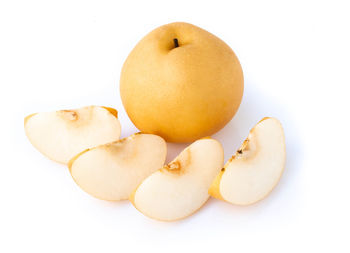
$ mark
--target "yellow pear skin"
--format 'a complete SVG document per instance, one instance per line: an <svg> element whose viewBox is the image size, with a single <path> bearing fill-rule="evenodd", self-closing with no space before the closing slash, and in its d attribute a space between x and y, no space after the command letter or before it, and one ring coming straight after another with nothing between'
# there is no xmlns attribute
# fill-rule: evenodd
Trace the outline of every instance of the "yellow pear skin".
<svg viewBox="0 0 350 253"><path fill-rule="evenodd" d="M156 134L161 136L170 142L191 142L205 136L211 135L225 126L232 118L238 109L242 99L244 82L242 69L238 59L230 47L220 39L212 34L192 24L177 22L158 27L144 37L135 47L129 55L122 68L120 83L120 92L123 104L131 120L142 132Z"/></svg>

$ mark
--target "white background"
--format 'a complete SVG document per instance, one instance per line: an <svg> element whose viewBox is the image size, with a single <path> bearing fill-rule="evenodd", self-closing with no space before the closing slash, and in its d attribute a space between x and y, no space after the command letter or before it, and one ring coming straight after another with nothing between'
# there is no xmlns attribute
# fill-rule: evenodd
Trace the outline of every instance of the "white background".
<svg viewBox="0 0 350 253"><path fill-rule="evenodd" d="M0 96L1 110L0 229L0 252L197 252L201 251L216 252L350 252L350 168L349 164L350 54L350 8L345 1L184 1L180 0L166 1L36 1L0 0ZM226 160L234 153L246 136L250 128L264 116L273 116L280 119L285 129L287 145L287 162L285 172L279 184L268 198L253 206L238 207L211 198L197 214L179 222L167 223L152 220L142 215L127 201L115 203L100 201L89 196L75 185L66 168L47 159L31 146L23 132L23 118L33 112L72 108L93 104L111 106L118 109L122 126L122 138L137 131L128 118L121 103L118 88L121 67L128 54L139 40L155 27L174 21L186 21L206 29L221 38L234 49L242 64L245 76L245 91L243 101L235 118L222 130L213 136L224 144ZM169 160L186 145L169 145Z"/></svg>

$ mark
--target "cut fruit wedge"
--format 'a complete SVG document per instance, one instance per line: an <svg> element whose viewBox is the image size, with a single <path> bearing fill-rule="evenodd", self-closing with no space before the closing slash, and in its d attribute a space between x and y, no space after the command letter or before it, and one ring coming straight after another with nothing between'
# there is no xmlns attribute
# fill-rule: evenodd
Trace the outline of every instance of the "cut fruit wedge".
<svg viewBox="0 0 350 253"><path fill-rule="evenodd" d="M64 110L49 112L38 113L27 116L24 121L25 132L32 145L38 149L42 153L49 158L55 161L66 164L72 157L86 149L102 144L118 140L120 136L121 129L116 110L108 107L94 106L85 107L73 110Z"/></svg>
<svg viewBox="0 0 350 253"><path fill-rule="evenodd" d="M166 142L160 137L156 135L139 133L115 142L99 146L85 151L73 158L68 165L70 172L74 180L84 191L97 198L104 200L114 201L127 199L135 188L148 176L163 166L166 158L167 149Z"/></svg>
<svg viewBox="0 0 350 253"><path fill-rule="evenodd" d="M223 166L223 161L224 153L221 144L216 140L209 138L205 138L195 142L185 149L169 164L165 166L148 177L141 183L130 197L130 200L139 211L148 216L155 219L165 221L172 221L184 218L190 215L200 208L209 198L208 190L213 180Z"/></svg>
<svg viewBox="0 0 350 253"><path fill-rule="evenodd" d="M209 194L214 197L228 202L233 204L242 205L247 205L255 203L264 198L270 193L277 184L283 172L285 164L286 154L284 131L280 122L274 118L264 118L251 130L248 137L236 153L226 164L214 181L209 190Z"/></svg>

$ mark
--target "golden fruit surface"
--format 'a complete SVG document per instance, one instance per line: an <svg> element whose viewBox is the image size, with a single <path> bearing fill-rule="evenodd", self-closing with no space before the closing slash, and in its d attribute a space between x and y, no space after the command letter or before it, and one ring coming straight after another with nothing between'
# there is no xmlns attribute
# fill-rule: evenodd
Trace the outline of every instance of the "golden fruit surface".
<svg viewBox="0 0 350 253"><path fill-rule="evenodd" d="M120 92L123 104L129 117L138 129L145 133L158 134L170 142L191 142L205 136L211 135L221 129L232 119L239 107L242 98L244 85L242 68L237 57L230 47L220 39L212 34L196 26L186 23L177 22L165 25L155 29L143 38L135 47L129 55L122 68L120 83Z"/></svg>

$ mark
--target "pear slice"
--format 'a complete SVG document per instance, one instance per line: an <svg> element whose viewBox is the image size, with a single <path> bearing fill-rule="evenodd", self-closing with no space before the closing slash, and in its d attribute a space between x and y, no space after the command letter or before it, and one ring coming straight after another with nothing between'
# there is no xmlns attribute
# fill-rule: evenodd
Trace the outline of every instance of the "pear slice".
<svg viewBox="0 0 350 253"><path fill-rule="evenodd" d="M236 153L226 164L214 181L209 190L209 194L214 197L238 205L248 205L253 204L266 197L273 189L277 184L283 172L285 164L286 154L284 131L280 122L274 118L264 118L252 129L240 148Z"/></svg>
<svg viewBox="0 0 350 253"><path fill-rule="evenodd" d="M148 176L163 166L166 158L167 149L166 142L160 137L156 135L138 133L118 141L96 147L85 151L79 154L70 161L68 165L71 174L74 180L84 191L97 198L104 200L114 201L127 199L135 188Z"/></svg>
<svg viewBox="0 0 350 253"><path fill-rule="evenodd" d="M89 106L73 110L63 110L51 112L38 113L27 116L24 121L25 132L32 145L38 149L42 153L49 158L55 161L66 164L72 157L86 149L105 143L114 141L119 139L121 131L121 127L118 118L117 111L112 108L97 106Z"/></svg>
<svg viewBox="0 0 350 253"><path fill-rule="evenodd" d="M208 190L213 180L223 166L223 159L224 153L221 144L216 140L208 138L198 140L185 149L170 163L146 178L138 187L130 197L130 200L137 209L144 214L154 219L165 221L172 221L184 218L190 215L200 208L209 198Z"/></svg>

